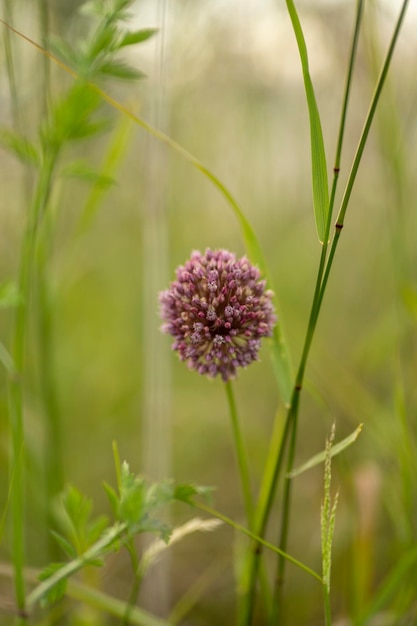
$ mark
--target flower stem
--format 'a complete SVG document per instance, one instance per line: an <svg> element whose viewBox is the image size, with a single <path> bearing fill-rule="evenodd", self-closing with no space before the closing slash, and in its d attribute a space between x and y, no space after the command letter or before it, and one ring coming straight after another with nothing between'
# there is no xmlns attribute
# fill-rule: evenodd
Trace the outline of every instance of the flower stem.
<svg viewBox="0 0 417 626"><path fill-rule="evenodd" d="M232 384L229 380L225 384L226 393L229 407L234 439L242 490L248 526L251 530L253 519L253 503L250 485L250 480L247 457L240 428L236 404Z"/></svg>

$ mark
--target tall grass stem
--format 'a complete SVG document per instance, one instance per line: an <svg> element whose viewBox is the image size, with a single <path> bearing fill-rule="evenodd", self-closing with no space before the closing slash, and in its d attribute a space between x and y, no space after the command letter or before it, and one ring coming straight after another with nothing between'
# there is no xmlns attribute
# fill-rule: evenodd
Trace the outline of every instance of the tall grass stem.
<svg viewBox="0 0 417 626"><path fill-rule="evenodd" d="M49 197L52 174L54 169L55 159L54 155L50 155L44 161L29 210L26 227L20 253L20 262L18 282L18 287L21 298L16 309L12 333L11 352L16 373L9 377L9 416L11 432L11 465L13 476L13 483L11 507L12 511L12 545L15 576L15 591L18 610L24 611L25 605L25 589L23 569L25 560L24 499L25 482L24 477L24 454L25 440L23 407L24 403L25 346L28 321L28 314L30 305L31 277L35 260L35 252L36 234L40 217Z"/></svg>

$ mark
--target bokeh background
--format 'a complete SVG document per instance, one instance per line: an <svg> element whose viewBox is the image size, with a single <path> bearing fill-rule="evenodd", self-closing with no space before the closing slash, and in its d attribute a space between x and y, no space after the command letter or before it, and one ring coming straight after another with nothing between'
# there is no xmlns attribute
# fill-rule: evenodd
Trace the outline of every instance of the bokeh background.
<svg viewBox="0 0 417 626"><path fill-rule="evenodd" d="M113 175L116 182L102 197L87 222L83 217L91 188L83 182L63 177L57 178L51 202L55 232L47 272L52 295L53 367L63 434L65 479L93 499L95 512L109 512L102 481L115 485L111 443L114 439L133 470L155 480L167 477L215 487L214 506L240 523L244 518L223 383L203 379L177 361L168 338L159 334L158 295L193 249L224 247L244 255L242 234L229 206L211 183L176 153L103 104L112 126L107 135L69 147L63 163L83 157L100 169L114 133L125 131L126 146ZM334 421L338 440L365 424L358 442L334 461L333 482L340 495L335 538L332 593L335 624L357 614L416 538L416 487L415 480L417 275L416 183L417 159L416 7L411 4L352 197L311 353L301 408L297 465L322 449ZM132 5L131 27L159 26L158 36L129 53L129 61L147 74L147 78L128 87L112 82L106 88L113 97L176 140L211 169L234 194L261 242L272 278L280 320L296 367L303 343L320 252L312 208L309 125L298 52L284 2L268 0L141 0ZM245 541L225 525L214 532L185 538L153 571L141 597L141 605L165 617L183 595L195 591L195 603L181 625L232 625L235 608L235 572ZM307 43L331 176L355 6L353 1L304 0L297 3ZM348 116L338 195L339 203L399 2L367 2ZM32 317L29 330L26 393L28 560L34 566L46 565L43 489L45 444L36 353L36 318ZM239 374L235 390L251 464L254 494L259 486L275 413L281 406L265 341L260 362ZM0 281L15 277L30 188L27 171L6 151L0 150ZM321 466L295 479L289 552L320 571L320 506L323 490ZM80 2L17 0L12 5L13 26L40 43L45 34L76 41L91 25L77 10ZM21 127L28 137L35 138L45 107L45 58L31 45L12 34ZM290 565L286 590L286 625L309 626L323 623L320 587ZM7 498L8 432L6 378L4 370L0 377L0 507ZM115 556L102 571L103 586L125 600L129 589L129 565L122 556ZM14 115L3 48L0 54L0 114L2 127L11 127ZM392 606L404 605L405 624L417 623L417 599L407 587ZM50 66L51 97L56 97L72 80L54 65ZM12 310L0 310L0 339L6 347L10 340ZM178 524L194 513L180 507L170 513ZM269 540L278 541L278 518L270 523ZM1 561L10 561L7 540L0 546ZM394 625L390 611L374 623ZM0 589L9 594L8 580L0 579Z"/></svg>

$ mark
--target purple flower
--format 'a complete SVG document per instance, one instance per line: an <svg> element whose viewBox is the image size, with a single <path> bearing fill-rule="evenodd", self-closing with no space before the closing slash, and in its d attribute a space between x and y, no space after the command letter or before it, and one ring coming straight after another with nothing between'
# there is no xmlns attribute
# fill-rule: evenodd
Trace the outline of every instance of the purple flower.
<svg viewBox="0 0 417 626"><path fill-rule="evenodd" d="M213 251L208 248L203 256L199 251L193 252L189 261L177 269L175 281L171 283L168 289L160 293L160 308L161 316L164 321L162 331L175 337L172 348L178 352L180 360L187 361L189 367L196 370L201 374L214 377L220 374L224 382L235 377L238 367L245 367L257 359L262 337L271 335L273 326L276 320L272 303L272 292L266 289L265 281L260 279L260 272L244 257L237 260L234 254L224 250Z"/></svg>

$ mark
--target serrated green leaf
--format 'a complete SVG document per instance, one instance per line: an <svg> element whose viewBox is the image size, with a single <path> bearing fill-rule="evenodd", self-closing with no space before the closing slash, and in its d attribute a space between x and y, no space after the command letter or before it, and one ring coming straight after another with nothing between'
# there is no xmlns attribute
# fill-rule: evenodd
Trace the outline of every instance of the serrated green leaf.
<svg viewBox="0 0 417 626"><path fill-rule="evenodd" d="M212 487L197 486L192 484L180 484L175 487L174 492L174 499L180 501L184 502L188 504L193 504L193 497L200 496L209 501L213 491Z"/></svg>
<svg viewBox="0 0 417 626"><path fill-rule="evenodd" d="M168 543L172 533L172 527L166 523L162 521L155 519L145 519L140 524L137 529L134 529L136 532L157 534L165 543Z"/></svg>
<svg viewBox="0 0 417 626"><path fill-rule="evenodd" d="M67 582L66 578L58 582L50 588L48 590L42 598L41 601L41 606L45 606L50 605L55 603L63 597L65 593ZM52 563L43 569L39 575L39 580L44 581L48 579L64 566L66 564L60 563Z"/></svg>
<svg viewBox="0 0 417 626"><path fill-rule="evenodd" d="M134 45L146 41L155 35L159 30L155 28L147 28L136 31L130 31L124 34L118 45L119 48L126 46Z"/></svg>
<svg viewBox="0 0 417 626"><path fill-rule="evenodd" d="M69 485L61 497L61 502L62 512L60 516L60 525L64 534L75 548L78 555L88 548L86 539L87 535L87 527L92 511L92 501L81 493L74 487Z"/></svg>
<svg viewBox="0 0 417 626"><path fill-rule="evenodd" d="M363 428L363 424L360 424L351 434L337 444L332 445L330 452L330 459L339 454L357 440ZM323 462L326 460L326 449L310 458L307 462L287 474L287 478L293 478Z"/></svg>
<svg viewBox="0 0 417 626"><path fill-rule="evenodd" d="M101 75L126 80L139 79L147 77L144 73L128 65L121 61L108 60L100 64L98 71Z"/></svg>
<svg viewBox="0 0 417 626"><path fill-rule="evenodd" d="M103 481L103 486L113 512L114 515L118 520L119 516L119 498L116 492L108 483L104 482Z"/></svg>
<svg viewBox="0 0 417 626"><path fill-rule="evenodd" d="M131 479L131 475L129 475L126 481L123 485L120 501L119 514L121 520L129 524L139 523L145 513L146 491L146 486L143 480L139 477Z"/></svg>
<svg viewBox="0 0 417 626"><path fill-rule="evenodd" d="M27 139L23 137L17 132L5 129L0 129L0 144L22 162L32 166L39 166L40 162L40 157L36 146Z"/></svg>
<svg viewBox="0 0 417 626"><path fill-rule="evenodd" d="M86 537L88 545L92 545L101 537L107 527L108 527L109 521L106 515L101 515L87 525L87 537Z"/></svg>
<svg viewBox="0 0 417 626"><path fill-rule="evenodd" d="M0 284L0 308L8 308L15 307L21 303L22 299L15 281L9 280L10 281L5 281Z"/></svg>
<svg viewBox="0 0 417 626"><path fill-rule="evenodd" d="M80 491L73 486L69 486L64 494L63 503L67 513L76 528L85 527L89 519L92 512L92 501L81 493Z"/></svg>
<svg viewBox="0 0 417 626"><path fill-rule="evenodd" d="M293 27L301 60L310 124L312 171L313 200L316 226L319 239L322 244L325 237L328 213L329 209L329 197L327 167L325 151L320 118L312 82L309 70L309 65L307 49L301 25L293 0L286 0L288 10Z"/></svg>
<svg viewBox="0 0 417 626"><path fill-rule="evenodd" d="M87 47L87 51L86 55L88 59L93 60L101 54L109 51L112 47L114 42L117 38L118 32L114 25L106 25L105 27L98 30L95 35L93 40L89 43Z"/></svg>
<svg viewBox="0 0 417 626"><path fill-rule="evenodd" d="M80 62L79 53L71 47L69 43L62 39L61 38L52 36L49 41L49 50L70 67L74 69L79 69Z"/></svg>
<svg viewBox="0 0 417 626"><path fill-rule="evenodd" d="M116 183L111 177L100 174L94 170L86 163L82 161L76 161L65 167L62 171L62 176L73 178L77 178L86 182L95 184L100 190L106 189Z"/></svg>
<svg viewBox="0 0 417 626"><path fill-rule="evenodd" d="M155 483L149 486L146 496L146 514L156 509L165 504L171 503L174 498L174 487L171 480L159 483Z"/></svg>
<svg viewBox="0 0 417 626"><path fill-rule="evenodd" d="M43 130L43 140L48 144L60 146L66 141L83 139L92 135L102 131L105 127L106 121L93 121L92 117L97 112L100 107L102 102L98 93L93 90L83 82L77 82L71 89L64 99L57 103L53 108L51 118L46 126Z"/></svg>
<svg viewBox="0 0 417 626"><path fill-rule="evenodd" d="M55 531L51 531L51 533L58 545L69 558L72 559L76 558L77 553L73 545L62 535Z"/></svg>

